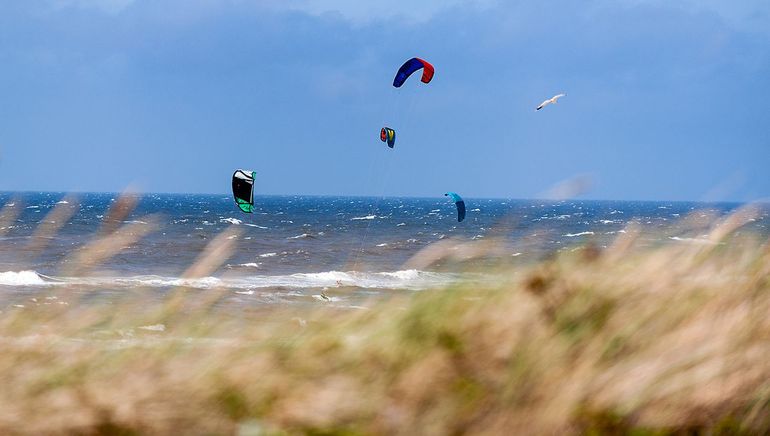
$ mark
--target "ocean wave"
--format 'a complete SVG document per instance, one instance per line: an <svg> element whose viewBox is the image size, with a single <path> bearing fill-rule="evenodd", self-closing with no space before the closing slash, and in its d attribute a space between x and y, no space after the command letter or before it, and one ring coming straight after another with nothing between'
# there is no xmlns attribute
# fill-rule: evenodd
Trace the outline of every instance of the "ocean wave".
<svg viewBox="0 0 770 436"><path fill-rule="evenodd" d="M409 280L418 279L423 272L415 269L408 270L404 270L393 272L387 272L379 273L388 277L392 277L403 280Z"/></svg>
<svg viewBox="0 0 770 436"><path fill-rule="evenodd" d="M708 239L703 238L699 238L681 237L674 236L668 238L673 241L682 242L703 245L716 245L717 243Z"/></svg>
<svg viewBox="0 0 770 436"><path fill-rule="evenodd" d="M456 273L440 273L410 269L406 270L380 272L332 271L283 275L258 275L238 277L206 277L194 279L188 279L176 277L150 276L110 277L52 277L42 276L33 271L8 272L0 273L0 285L11 286L39 286L58 285L80 287L91 287L103 289L115 288L170 288L183 287L202 290L215 289L229 289L235 291L246 291L265 288L302 289L330 288L339 286L372 289L388 289L419 290L445 286L462 279L463 275Z"/></svg>
<svg viewBox="0 0 770 436"><path fill-rule="evenodd" d="M310 234L306 233L304 233L302 234L286 238L289 239L314 239L315 237Z"/></svg>
<svg viewBox="0 0 770 436"><path fill-rule="evenodd" d="M234 225L237 225L242 224L242 220L235 218L223 218L219 220L221 221L220 222L230 223Z"/></svg>
<svg viewBox="0 0 770 436"><path fill-rule="evenodd" d="M592 231L583 231L585 232L573 233L575 234L569 233L563 235L563 236L568 237L575 237L587 235L594 235L594 232Z"/></svg>
<svg viewBox="0 0 770 436"><path fill-rule="evenodd" d="M277 253L273 252L269 252L269 253L260 254L259 257L261 258L265 258L277 256Z"/></svg>
<svg viewBox="0 0 770 436"><path fill-rule="evenodd" d="M257 225L256 224L244 223L243 225L251 227L253 227L261 229L268 229L268 227Z"/></svg>
<svg viewBox="0 0 770 436"><path fill-rule="evenodd" d="M351 272L331 271L316 273L300 273L287 276L273 276L270 280L277 280L282 282L282 286L291 287L319 287L350 286L362 288L405 289L418 290L446 285L459 279L460 275L452 273L437 273L411 269L407 270L384 272Z"/></svg>
<svg viewBox="0 0 770 436"><path fill-rule="evenodd" d="M372 220L377 218L376 215L366 215L368 216L356 217L351 218L351 220Z"/></svg>
<svg viewBox="0 0 770 436"><path fill-rule="evenodd" d="M49 282L43 279L36 271L29 270L17 271L19 272L9 271L0 273L0 285L7 286L39 286L56 284L56 282Z"/></svg>

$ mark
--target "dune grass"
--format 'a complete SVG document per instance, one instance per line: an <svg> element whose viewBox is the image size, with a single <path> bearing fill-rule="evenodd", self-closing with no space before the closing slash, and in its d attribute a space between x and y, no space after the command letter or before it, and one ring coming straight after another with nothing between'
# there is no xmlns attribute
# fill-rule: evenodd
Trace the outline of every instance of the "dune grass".
<svg viewBox="0 0 770 436"><path fill-rule="evenodd" d="M69 434L549 434L577 433L600 434L761 434L770 432L770 248L766 240L739 232L748 212L742 211L711 225L707 239L645 248L638 245L639 232L631 227L606 249L593 246L557 253L533 264L496 266L491 272L499 279L486 284L462 284L374 301L366 311L341 310L320 303L318 308L271 308L233 312L218 304L220 292L177 289L162 303L149 304L140 294L115 301L83 302L49 290L34 296L36 304L1 309L0 321L0 433ZM187 276L208 275L228 249L229 238L221 235L188 270ZM111 244L94 242L73 255L80 270L111 255ZM102 235L130 244L131 227Z"/></svg>

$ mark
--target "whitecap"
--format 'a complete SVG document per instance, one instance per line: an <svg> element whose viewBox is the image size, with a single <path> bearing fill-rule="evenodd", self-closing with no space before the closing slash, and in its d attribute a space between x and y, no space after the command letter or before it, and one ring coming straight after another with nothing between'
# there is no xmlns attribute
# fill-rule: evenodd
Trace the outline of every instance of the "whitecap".
<svg viewBox="0 0 770 436"><path fill-rule="evenodd" d="M375 216L377 215L366 215L368 216L356 217L350 219L352 220L372 220L378 217Z"/></svg>
<svg viewBox="0 0 770 436"><path fill-rule="evenodd" d="M675 241L703 245L716 245L717 243L708 239L702 238L695 238L681 237L673 236L668 238Z"/></svg>
<svg viewBox="0 0 770 436"><path fill-rule="evenodd" d="M278 254L274 252L270 252L268 253L260 254L259 257L261 258L265 258L272 257L277 255Z"/></svg>
<svg viewBox="0 0 770 436"><path fill-rule="evenodd" d="M55 284L55 283L45 281L36 271L29 270L17 271L19 272L11 271L0 273L0 285L9 286L35 286Z"/></svg>
<svg viewBox="0 0 770 436"><path fill-rule="evenodd" d="M588 235L594 235L594 232L592 231L583 231L585 232L581 232L572 234L572 233L565 234L562 236L569 237L574 237Z"/></svg>
<svg viewBox="0 0 770 436"><path fill-rule="evenodd" d="M315 238L313 236L307 233L303 233L303 234L298 235L286 238L289 239L303 239L307 238L311 239Z"/></svg>

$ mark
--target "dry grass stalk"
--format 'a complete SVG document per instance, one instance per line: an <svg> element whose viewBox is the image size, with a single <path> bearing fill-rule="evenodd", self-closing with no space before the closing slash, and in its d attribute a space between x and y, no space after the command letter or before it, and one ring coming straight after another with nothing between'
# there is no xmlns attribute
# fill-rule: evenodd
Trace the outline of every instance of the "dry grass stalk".
<svg viewBox="0 0 770 436"><path fill-rule="evenodd" d="M5 236L12 227L23 209L22 199L18 198L15 198L4 205L2 210L0 210L0 237Z"/></svg>
<svg viewBox="0 0 770 436"><path fill-rule="evenodd" d="M40 222L31 236L29 241L25 248L28 255L33 256L45 248L61 229L71 218L77 211L79 207L77 200L74 196L67 196L64 200L58 203Z"/></svg>
<svg viewBox="0 0 770 436"><path fill-rule="evenodd" d="M1 433L234 433L240 431L304 433L431 434L464 433L507 434L731 432L764 433L770 431L770 254L767 241L747 238L736 230L752 216L741 211L714 226L711 235L719 247L685 243L641 248L638 228L629 227L602 255L586 256L586 251L563 252L531 265L517 266L519 274L504 273L496 283L458 285L377 302L371 311L351 313L332 309L281 308L250 316L210 309L210 304L189 304L182 313L180 303L202 299L200 293L174 292L157 319L135 306L79 304L52 321L45 306L34 306L14 317L0 316L0 424ZM232 227L215 238L183 275L188 280L212 275L230 255L238 233ZM127 241L120 229L107 239L93 242L80 253L83 265L93 265ZM422 262L451 257L453 249L444 240ZM503 254L485 242L467 253ZM166 329L146 329L148 322L165 322Z"/></svg>
<svg viewBox="0 0 770 436"><path fill-rule="evenodd" d="M65 262L63 272L68 275L83 274L105 262L116 255L121 251L131 246L158 228L158 217L142 217L141 222L127 224L120 228L95 239L71 255Z"/></svg>

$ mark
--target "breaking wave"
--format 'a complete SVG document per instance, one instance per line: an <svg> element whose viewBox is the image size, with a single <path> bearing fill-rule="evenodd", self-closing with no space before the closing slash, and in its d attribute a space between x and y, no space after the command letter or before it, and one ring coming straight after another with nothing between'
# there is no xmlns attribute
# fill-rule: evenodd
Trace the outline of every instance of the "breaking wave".
<svg viewBox="0 0 770 436"><path fill-rule="evenodd" d="M41 275L34 271L4 272L0 274L0 286L12 286L35 287L55 285L106 288L169 288L184 287L203 290L210 289L230 289L238 291L266 288L304 289L331 287L353 287L371 289L390 289L419 290L444 286L462 279L462 275L454 273L438 273L411 269L407 270L379 272L330 271L313 273L300 273L284 275L260 275L220 278L210 277L190 279L149 275L145 276L117 277L50 277ZM253 268L256 263L238 265Z"/></svg>

